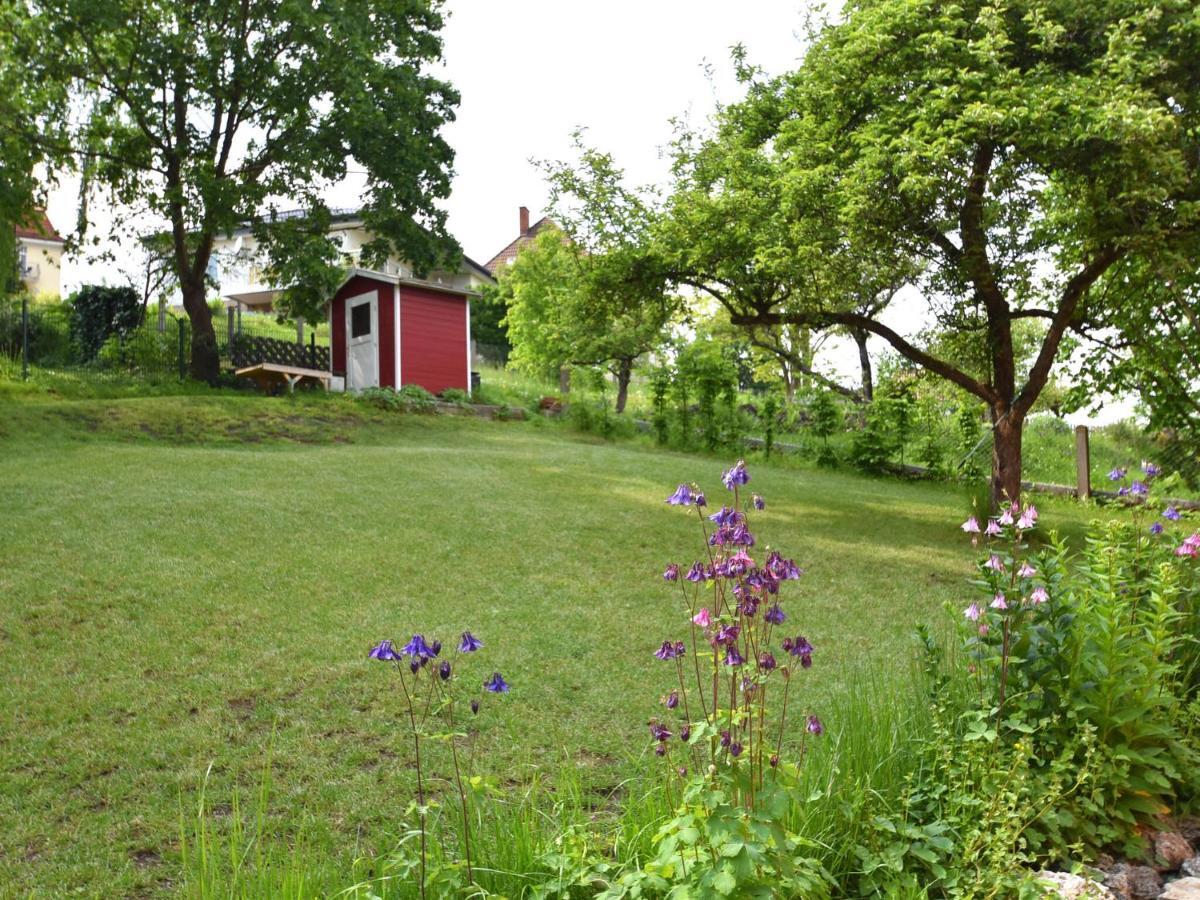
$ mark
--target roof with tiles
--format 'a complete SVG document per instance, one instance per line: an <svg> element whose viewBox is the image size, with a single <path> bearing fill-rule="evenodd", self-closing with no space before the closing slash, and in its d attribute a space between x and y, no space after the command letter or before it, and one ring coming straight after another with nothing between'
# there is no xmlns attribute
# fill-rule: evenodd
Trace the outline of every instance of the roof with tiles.
<svg viewBox="0 0 1200 900"><path fill-rule="evenodd" d="M34 210L18 223L15 228L15 234L18 239L25 239L45 241L57 243L65 243L65 239L60 236L49 219L45 210L40 208Z"/></svg>

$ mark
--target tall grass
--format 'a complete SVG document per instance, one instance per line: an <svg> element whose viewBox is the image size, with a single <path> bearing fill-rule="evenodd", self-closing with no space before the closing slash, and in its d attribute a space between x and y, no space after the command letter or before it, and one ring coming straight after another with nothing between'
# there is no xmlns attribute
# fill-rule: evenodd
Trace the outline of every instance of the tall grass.
<svg viewBox="0 0 1200 900"><path fill-rule="evenodd" d="M654 835L671 812L663 797L661 773L648 756L629 764L634 773L600 797L586 791L577 769L566 758L551 779L538 775L521 788L484 791L471 805L476 887L467 896L529 897L537 886L602 863L617 874L622 867L638 868L652 855ZM787 824L843 886L854 879L857 862L854 850L875 817L895 813L918 760L917 744L929 734L928 706L922 680L915 668L900 677L888 677L880 667L851 676L852 687L826 715L831 727L823 738L793 749L803 755L802 777ZM369 856L358 848L333 848L300 824L271 822L269 765L262 778L251 810L235 799L224 817L208 806L204 789L180 821L184 895L193 898L330 897L406 900L420 896L415 881L417 832L410 822L398 822L387 852ZM461 869L460 821L454 805L435 806L430 816L429 870L433 878ZM601 887L613 874L595 867L591 887ZM404 820L403 799L386 797ZM896 645L905 653L912 643L899 634Z"/></svg>

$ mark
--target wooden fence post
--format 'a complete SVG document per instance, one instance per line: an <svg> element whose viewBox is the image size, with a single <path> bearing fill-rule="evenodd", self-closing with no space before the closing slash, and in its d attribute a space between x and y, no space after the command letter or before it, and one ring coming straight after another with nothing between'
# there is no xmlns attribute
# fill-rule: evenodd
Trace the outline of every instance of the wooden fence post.
<svg viewBox="0 0 1200 900"><path fill-rule="evenodd" d="M1090 477L1090 462L1089 435L1087 426L1080 425L1075 428L1077 497L1082 500L1089 499L1091 494Z"/></svg>

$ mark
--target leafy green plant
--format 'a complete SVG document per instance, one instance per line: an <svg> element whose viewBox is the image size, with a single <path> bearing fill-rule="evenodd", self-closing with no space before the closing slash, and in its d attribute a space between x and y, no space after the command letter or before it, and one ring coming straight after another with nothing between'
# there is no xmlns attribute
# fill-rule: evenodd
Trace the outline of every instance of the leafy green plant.
<svg viewBox="0 0 1200 900"><path fill-rule="evenodd" d="M835 465L837 460L828 440L841 428L842 420L841 410L829 391L818 391L813 398L810 408L811 423L810 428L813 434L821 440L822 444L818 459L819 464L828 466Z"/></svg>
<svg viewBox="0 0 1200 900"><path fill-rule="evenodd" d="M70 333L72 342L78 347L80 359L85 363L95 359L103 346L113 335L123 339L133 333L142 322L144 311L137 291L127 286L86 285L67 298L71 308Z"/></svg>
<svg viewBox="0 0 1200 900"><path fill-rule="evenodd" d="M897 447L897 442L893 427L895 417L891 408L891 400L881 399L871 404L866 411L866 417L863 427L853 434L849 453L850 461L859 469L869 472L882 472L886 470Z"/></svg>
<svg viewBox="0 0 1200 900"><path fill-rule="evenodd" d="M429 413L435 411L437 398L426 389L414 384L403 385L399 390L389 387L372 387L363 390L358 396L365 402L389 410L416 413Z"/></svg>

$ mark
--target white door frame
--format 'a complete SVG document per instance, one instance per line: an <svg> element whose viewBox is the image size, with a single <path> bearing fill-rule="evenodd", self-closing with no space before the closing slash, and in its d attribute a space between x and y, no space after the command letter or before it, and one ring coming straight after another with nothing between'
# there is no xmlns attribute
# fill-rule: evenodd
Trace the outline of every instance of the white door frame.
<svg viewBox="0 0 1200 900"><path fill-rule="evenodd" d="M358 391L368 387L378 387L380 378L378 294L377 290L372 290L346 299L344 304L346 357L346 391ZM362 347L370 344L373 364L374 379L372 384L360 384L355 381L351 361L352 350L356 347ZM352 338L352 308L360 305L365 302L369 303L371 315L371 327L369 336Z"/></svg>

